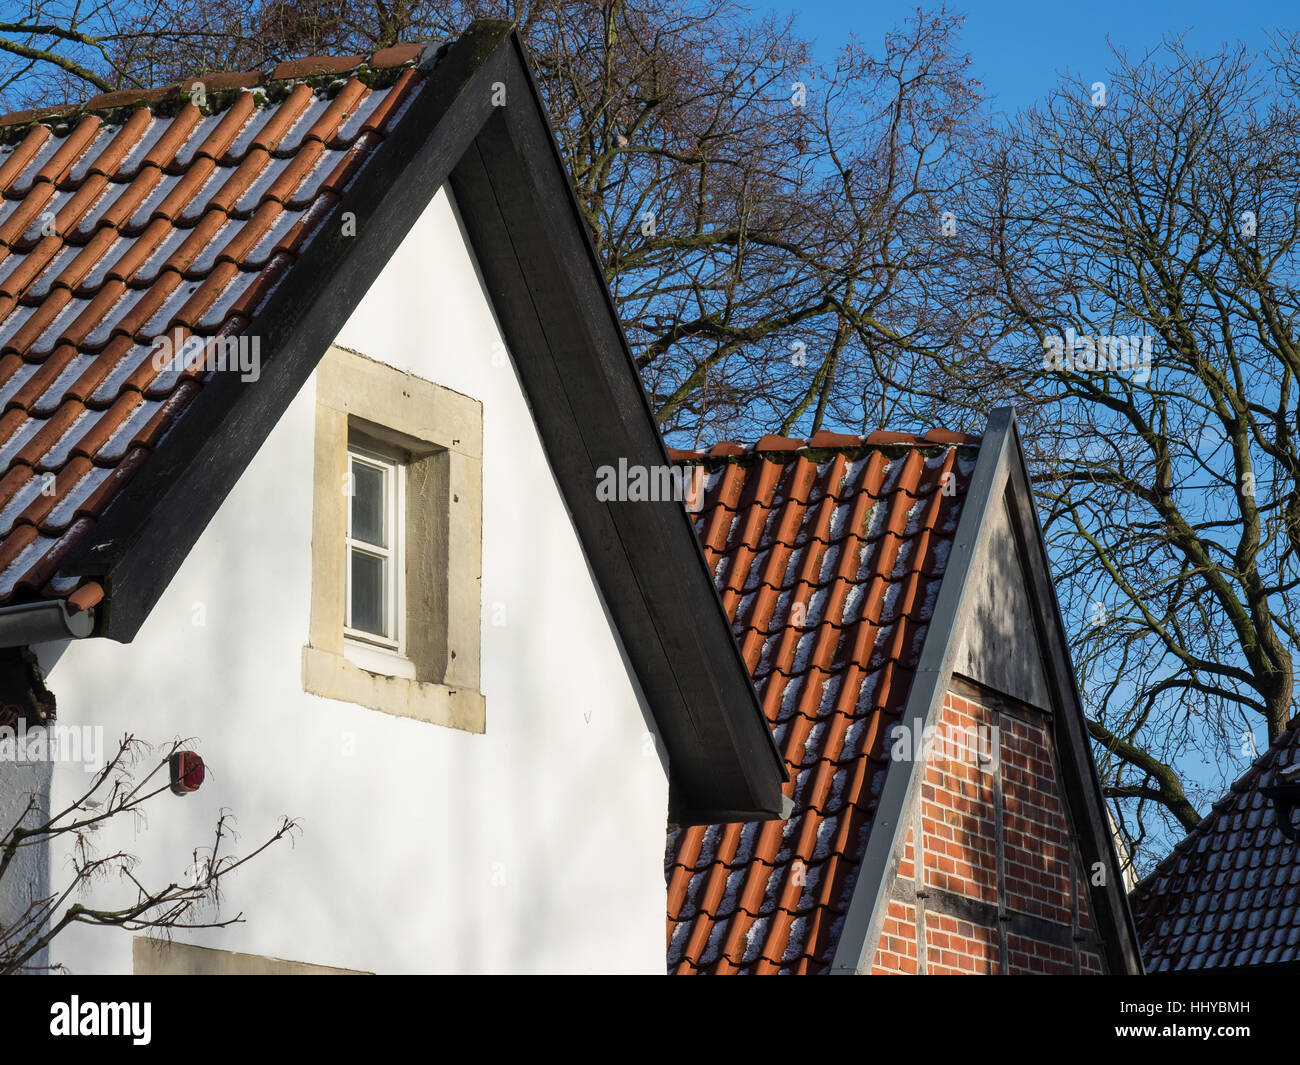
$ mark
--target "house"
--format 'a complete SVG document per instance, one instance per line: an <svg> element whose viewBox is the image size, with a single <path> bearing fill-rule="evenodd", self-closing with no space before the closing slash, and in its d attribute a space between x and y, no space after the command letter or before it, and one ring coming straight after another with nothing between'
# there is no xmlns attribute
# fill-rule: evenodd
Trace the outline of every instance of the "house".
<svg viewBox="0 0 1300 1065"><path fill-rule="evenodd" d="M83 734L79 758L0 760L0 819L12 820L32 793L51 809L73 802L115 736L186 737L207 768L198 790L157 799L147 826L111 820L90 836L99 853L130 852L143 882L182 878L224 809L236 811L241 840L257 843L288 813L303 827L293 849L270 850L226 883L223 912L247 918L228 929L179 931L165 948L143 934L72 925L35 961L102 973L664 971L664 898L671 972L1134 972L1140 965L1012 414L997 411L982 439L947 433L764 440L669 456L660 440L515 33L501 23L478 23L453 43L288 63L267 74L219 74L149 93L110 93L77 107L0 118L0 704L13 721ZM0 917L60 888L68 854L29 851L0 881ZM95 883L83 904L113 906L134 896L129 882Z"/></svg>
<svg viewBox="0 0 1300 1065"><path fill-rule="evenodd" d="M792 815L786 819L678 826L667 841L668 967L670 973L1068 974L1142 972L1136 937L1095 769L1013 414L995 410L982 438L941 431L915 436L879 431L864 438L821 432L808 441L767 436L750 449L723 443L705 452L675 452L675 461L704 469L705 495L695 526L791 778Z"/></svg>
<svg viewBox="0 0 1300 1065"><path fill-rule="evenodd" d="M1300 972L1300 816L1300 719L1296 719L1279 735L1204 818L1132 892L1131 900L1147 972L1291 975Z"/></svg>
<svg viewBox="0 0 1300 1065"><path fill-rule="evenodd" d="M0 701L25 728L54 722L88 737L81 758L0 762L0 821L34 795L52 809L76 800L101 754L126 732L157 743L185 737L207 767L198 790L155 798L147 825L112 819L87 835L100 853L134 854L140 882L182 878L224 809L235 811L242 845L265 839L285 813L301 820L295 846L271 849L226 882L222 915L246 919L223 930L177 931L165 950L142 934L72 924L34 961L82 972L663 972L664 825L780 817L785 771L681 500L596 499L602 469L670 467L515 33L506 24L481 22L447 45L398 47L366 57L304 59L263 74L219 74L157 91L110 93L77 108L7 115L0 125ZM68 853L31 850L0 881L1 918L63 887ZM110 907L134 897L129 881L95 883L81 904Z"/></svg>

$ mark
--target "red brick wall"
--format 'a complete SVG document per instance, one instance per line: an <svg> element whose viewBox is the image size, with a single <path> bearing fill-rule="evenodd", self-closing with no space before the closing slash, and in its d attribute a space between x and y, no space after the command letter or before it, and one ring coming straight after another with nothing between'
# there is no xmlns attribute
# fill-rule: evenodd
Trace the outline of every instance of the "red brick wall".
<svg viewBox="0 0 1300 1065"><path fill-rule="evenodd" d="M927 973L933 975L997 974L999 965L999 949L996 929L932 912L925 915L927 949Z"/></svg>
<svg viewBox="0 0 1300 1065"><path fill-rule="evenodd" d="M1008 934L1008 969L1013 974L1053 975L1070 975L1073 971L1073 957L1070 949L1015 934Z"/></svg>
<svg viewBox="0 0 1300 1065"><path fill-rule="evenodd" d="M893 974L904 974L911 975L917 973L916 927L916 908L891 898L871 971L872 975Z"/></svg>
<svg viewBox="0 0 1300 1065"><path fill-rule="evenodd" d="M1074 868L1068 828L1046 719L1000 712L950 691L945 699L937 733L930 747L921 784L919 817L924 847L923 873L926 890L936 889L982 904L985 914L1001 900L1005 912L1027 915L1059 925L1067 943L1072 924L1070 878L1076 883L1080 928L1090 930L1084 872ZM982 923L940 912L945 906L922 899L922 913L915 904L914 829L909 829L893 892L873 962L872 973L986 974L1000 972L1002 955L1009 973L1042 974L1075 972L1075 951L1069 947L998 927L1002 922ZM1102 973L1100 955L1085 948L1079 952L1079 972ZM916 946L922 925L926 949L923 966L918 965ZM1001 886L997 876L997 840L1000 829L1003 850ZM996 767L978 756L990 753L997 737ZM1002 814L998 824L996 787L1000 777Z"/></svg>
<svg viewBox="0 0 1300 1065"><path fill-rule="evenodd" d="M921 813L924 832L926 884L994 904L997 900L994 821L994 775L978 765L940 754L979 754L978 738L975 744L953 744L935 748L935 757L926 763L921 792ZM949 694L942 709L941 737L970 736L972 728L988 730L981 734L991 738L991 715L983 708ZM949 749L964 746L965 753Z"/></svg>
<svg viewBox="0 0 1300 1065"><path fill-rule="evenodd" d="M1001 734L1004 819L1005 886L1013 908L1060 923L1071 923L1070 888L1071 869L1067 818L1059 794L1046 730L1002 714Z"/></svg>

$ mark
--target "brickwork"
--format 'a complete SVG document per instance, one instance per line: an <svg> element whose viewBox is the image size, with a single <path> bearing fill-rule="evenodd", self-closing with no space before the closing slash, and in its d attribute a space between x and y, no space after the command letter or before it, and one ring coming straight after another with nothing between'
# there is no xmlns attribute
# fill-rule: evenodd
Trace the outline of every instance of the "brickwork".
<svg viewBox="0 0 1300 1065"><path fill-rule="evenodd" d="M929 749L922 789L922 822L924 830L926 885L991 903L997 902L996 849L994 830L994 766L978 764L981 751L992 755L992 719L986 708L950 695L943 707L940 726Z"/></svg>
<svg viewBox="0 0 1300 1065"><path fill-rule="evenodd" d="M1001 731L1005 861L1004 872L1008 905L1020 911L1068 925L1071 919L1070 888L1071 869L1068 824L1059 792L1046 729L1004 715Z"/></svg>
<svg viewBox="0 0 1300 1065"><path fill-rule="evenodd" d="M997 974L999 950L996 929L936 913L926 913L925 918L927 949L927 974L939 975Z"/></svg>
<svg viewBox="0 0 1300 1065"><path fill-rule="evenodd" d="M919 802L923 844L923 895L916 899L914 833L909 829L889 907L873 963L872 973L910 973L918 971L916 946L922 926L926 945L924 971L930 974L996 974L1004 967L1011 974L1067 974L1075 971L1072 906L1078 906L1078 928L1090 932L1085 870L1073 868L1070 832L1053 757L1049 720L999 711L949 691L937 726L922 745L926 760ZM1105 971L1100 957L1092 948L1078 951L1078 971L1099 974ZM1019 916L1057 925L1057 934L1013 924ZM998 881L998 838L1002 844L1001 885ZM1009 921L995 921L999 905ZM981 912L989 917L986 924L972 918ZM1071 877L1076 885L1076 899L1071 899Z"/></svg>
<svg viewBox="0 0 1300 1065"><path fill-rule="evenodd" d="M1010 973L1021 975L1070 975L1073 971L1072 952L1067 948L1027 937L1008 934L1008 965Z"/></svg>
<svg viewBox="0 0 1300 1065"><path fill-rule="evenodd" d="M897 974L915 975L918 969L915 931L916 927L916 908L894 899L890 901L877 951L871 971L872 975Z"/></svg>

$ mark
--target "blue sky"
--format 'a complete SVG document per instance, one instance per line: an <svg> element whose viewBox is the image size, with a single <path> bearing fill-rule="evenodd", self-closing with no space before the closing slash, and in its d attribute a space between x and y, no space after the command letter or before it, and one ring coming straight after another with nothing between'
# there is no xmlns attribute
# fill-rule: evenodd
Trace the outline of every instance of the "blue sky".
<svg viewBox="0 0 1300 1065"><path fill-rule="evenodd" d="M1267 32L1277 27L1296 28L1300 21L1293 3L1258 0L1242 3L1224 3L1220 0L1077 0L1073 3L1040 3L980 0L949 5L949 9L966 17L963 38L965 49L972 57L975 76L984 82L995 110L1014 111L1035 102L1068 71L1091 81L1104 77L1109 55L1108 40L1135 53L1157 44L1163 35L1188 31L1188 39L1198 50L1210 51L1225 41L1242 41L1254 52L1267 47ZM886 31L905 20L917 8L916 0L806 0L796 4L762 4L754 5L783 15L794 11L801 34L815 42L819 60L831 57L851 32L873 51Z"/></svg>
<svg viewBox="0 0 1300 1065"><path fill-rule="evenodd" d="M1165 36L1182 35L1193 50L1209 54L1228 42L1240 42L1256 55L1268 49L1272 30L1300 28L1300 14L1293 5L1265 0L1225 3L1221 0L1077 0L1073 3L1030 3L1019 0L969 0L949 6L952 12L965 16L960 45L971 56L973 76L983 82L992 113L1013 113L1039 102L1066 74L1086 84L1107 79L1112 43L1134 56L1156 47ZM868 51L878 54L884 34L914 14L918 0L810 0L784 6L772 0L749 0L755 8L783 16L795 12L797 32L814 43L814 59L826 66L852 33ZM1202 738L1199 745L1174 761L1202 811L1209 809L1206 792L1218 795L1250 762L1238 747L1214 760L1205 754L1215 742ZM1264 723L1251 719L1256 742L1261 750L1268 744ZM1158 840L1146 859L1160 857L1164 849ZM1180 834L1176 831L1167 837L1157 829L1166 846ZM1066 618L1070 628L1080 619Z"/></svg>

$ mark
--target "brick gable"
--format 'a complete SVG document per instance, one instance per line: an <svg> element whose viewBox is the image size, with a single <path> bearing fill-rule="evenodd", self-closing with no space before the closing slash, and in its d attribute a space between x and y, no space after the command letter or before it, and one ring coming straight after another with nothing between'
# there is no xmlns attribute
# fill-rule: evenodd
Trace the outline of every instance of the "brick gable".
<svg viewBox="0 0 1300 1065"><path fill-rule="evenodd" d="M1090 920L1081 864L1074 849L1048 722L1043 715L1024 705L1009 713L1003 699L981 699L963 683L961 692L947 692L924 772L872 966L872 974L1044 974L1101 973L1102 967ZM916 878L915 838L920 827L922 881ZM925 940L924 958L918 957L917 942Z"/></svg>
<svg viewBox="0 0 1300 1065"><path fill-rule="evenodd" d="M677 462L704 467L705 488L694 527L791 778L785 792L790 808L783 821L689 826L670 831L668 850L668 971L681 974L791 973L920 972L1095 971L1103 954L1112 970L1137 972L1140 962L1070 661L1012 411L996 410L982 439L934 430L923 437L878 432L864 438L820 432L809 441L764 437L751 450L727 442L703 452L675 452ZM916 758L929 736L946 729L973 757ZM922 876L914 878L909 848L920 839ZM894 750L899 733L916 734L912 750ZM1084 864L1105 874L1096 883L1077 877ZM1086 896L1099 914L1093 933Z"/></svg>

